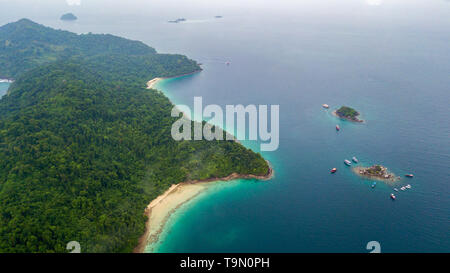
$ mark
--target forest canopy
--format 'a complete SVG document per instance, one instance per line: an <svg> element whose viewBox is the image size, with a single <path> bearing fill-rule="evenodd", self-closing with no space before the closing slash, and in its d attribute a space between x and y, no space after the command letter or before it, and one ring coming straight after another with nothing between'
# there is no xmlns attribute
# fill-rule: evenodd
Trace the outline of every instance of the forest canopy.
<svg viewBox="0 0 450 273"><path fill-rule="evenodd" d="M0 77L15 78L8 92L0 101L0 252L65 252L68 241L80 241L83 252L131 252L145 228L144 209L150 201L174 184L187 180L223 177L232 173L264 175L270 168L260 155L233 141L174 141L170 135L171 127L176 118L169 116L173 105L160 91L145 89L145 82L155 77L173 76L201 70L197 63L182 55L162 54L140 42L132 41L110 35L79 35L64 31L54 30L25 19L0 27Z"/></svg>
<svg viewBox="0 0 450 273"><path fill-rule="evenodd" d="M356 118L359 114L356 110L350 107L344 106L343 106L336 111L336 112L339 116L343 117L352 118Z"/></svg>

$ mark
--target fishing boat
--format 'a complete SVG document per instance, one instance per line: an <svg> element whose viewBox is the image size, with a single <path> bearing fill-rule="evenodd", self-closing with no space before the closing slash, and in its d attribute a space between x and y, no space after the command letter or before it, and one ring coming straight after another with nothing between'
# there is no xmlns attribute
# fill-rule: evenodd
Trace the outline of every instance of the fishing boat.
<svg viewBox="0 0 450 273"><path fill-rule="evenodd" d="M396 196L392 193L391 192L390 196L392 200L395 200L396 198Z"/></svg>
<svg viewBox="0 0 450 273"><path fill-rule="evenodd" d="M411 185L409 184L405 186L405 188L410 189L411 189Z"/></svg>
<svg viewBox="0 0 450 273"><path fill-rule="evenodd" d="M406 188L404 186L400 188L403 192Z"/></svg>
<svg viewBox="0 0 450 273"><path fill-rule="evenodd" d="M352 161L356 163L358 163L358 159L356 157L352 157Z"/></svg>
<svg viewBox="0 0 450 273"><path fill-rule="evenodd" d="M335 173L337 170L337 168L332 168L331 171L331 173Z"/></svg>
<svg viewBox="0 0 450 273"><path fill-rule="evenodd" d="M339 125L336 125L336 130L339 131L340 129Z"/></svg>
<svg viewBox="0 0 450 273"><path fill-rule="evenodd" d="M394 188L394 191L398 192L398 189L396 188Z"/></svg>
<svg viewBox="0 0 450 273"><path fill-rule="evenodd" d="M412 174L405 174L405 177L412 178L415 176Z"/></svg>
<svg viewBox="0 0 450 273"><path fill-rule="evenodd" d="M373 182L372 186L370 187L375 188L376 184L376 182Z"/></svg>
<svg viewBox="0 0 450 273"><path fill-rule="evenodd" d="M350 166L352 164L349 160L345 159L344 162L347 166Z"/></svg>
<svg viewBox="0 0 450 273"><path fill-rule="evenodd" d="M322 107L328 109L329 107L329 105L327 104L323 104Z"/></svg>

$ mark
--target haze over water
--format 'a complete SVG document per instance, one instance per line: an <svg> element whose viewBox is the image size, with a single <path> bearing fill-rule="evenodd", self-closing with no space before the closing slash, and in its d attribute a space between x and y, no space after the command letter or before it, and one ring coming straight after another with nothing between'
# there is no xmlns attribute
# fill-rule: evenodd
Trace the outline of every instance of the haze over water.
<svg viewBox="0 0 450 273"><path fill-rule="evenodd" d="M81 6L69 6L63 1L1 1L0 25L25 17L49 26L81 33L109 33L142 41L162 52L185 54L203 64L204 71L195 75L164 81L157 86L176 104L193 105L193 96L202 96L204 104L280 105L280 146L277 151L262 153L275 168L275 178L269 181L235 181L215 184L206 192L180 209L170 220L155 250L161 252L368 252L365 245L370 241L380 241L382 252L450 252L450 246L450 126L449 122L450 82L450 2L442 0L385 0L317 1L155 1L127 1L126 5L107 1L81 1ZM379 181L373 190L372 182L354 175L342 161L356 155L362 165L381 163L403 179L394 187L411 184L413 189L398 192L396 202L388 199L394 188ZM354 124L336 119L330 111L346 104L360 111L366 124ZM60 22L59 16L71 11L80 19L75 22ZM186 23L172 24L166 22L181 17L189 19ZM243 142L246 146L258 150L259 142ZM403 178L404 173L414 173L414 179ZM4 93L6 84L0 84L0 95ZM329 172L334 166L339 171L332 176ZM331 109L327 111L320 106L328 103ZM336 133L335 124L340 124L341 131Z"/></svg>

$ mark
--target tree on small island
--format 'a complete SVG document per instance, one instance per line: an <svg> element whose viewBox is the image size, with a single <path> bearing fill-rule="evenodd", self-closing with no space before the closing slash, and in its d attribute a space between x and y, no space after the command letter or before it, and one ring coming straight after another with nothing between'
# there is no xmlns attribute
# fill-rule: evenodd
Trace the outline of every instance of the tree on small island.
<svg viewBox="0 0 450 273"><path fill-rule="evenodd" d="M362 120L358 119L357 116L359 116L359 112L352 108L347 106L343 106L337 110L336 111L336 115L342 118L357 122L362 122Z"/></svg>
<svg viewBox="0 0 450 273"><path fill-rule="evenodd" d="M379 165L375 165L371 167L366 170L367 173L371 175L385 175L386 173L386 169Z"/></svg>
<svg viewBox="0 0 450 273"><path fill-rule="evenodd" d="M62 15L60 19L64 21L72 21L77 20L77 18L74 14L70 13L68 13L63 15Z"/></svg>

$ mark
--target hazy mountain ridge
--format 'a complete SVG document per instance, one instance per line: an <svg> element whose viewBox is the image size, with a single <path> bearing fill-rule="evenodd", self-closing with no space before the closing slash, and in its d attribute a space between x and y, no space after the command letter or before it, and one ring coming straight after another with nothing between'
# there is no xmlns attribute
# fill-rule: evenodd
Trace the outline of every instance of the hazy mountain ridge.
<svg viewBox="0 0 450 273"><path fill-rule="evenodd" d="M16 22L4 25L0 29L0 77L10 78L14 78L26 70L31 69L40 65L62 59L77 56L84 57L108 54L125 54L131 56L139 56L156 54L156 50L141 42L128 40L123 38L107 34L82 34L80 35L66 31L56 30L33 22L27 19L22 19Z"/></svg>

